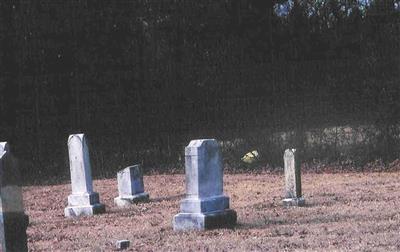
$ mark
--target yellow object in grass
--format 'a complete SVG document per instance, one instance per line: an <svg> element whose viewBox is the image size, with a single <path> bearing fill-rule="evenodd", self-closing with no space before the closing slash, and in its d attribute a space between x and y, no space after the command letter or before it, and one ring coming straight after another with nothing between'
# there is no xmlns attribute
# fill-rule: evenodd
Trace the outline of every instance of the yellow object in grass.
<svg viewBox="0 0 400 252"><path fill-rule="evenodd" d="M246 163L250 164L258 160L259 154L257 150L252 150L254 151L249 152L242 157L241 160Z"/></svg>

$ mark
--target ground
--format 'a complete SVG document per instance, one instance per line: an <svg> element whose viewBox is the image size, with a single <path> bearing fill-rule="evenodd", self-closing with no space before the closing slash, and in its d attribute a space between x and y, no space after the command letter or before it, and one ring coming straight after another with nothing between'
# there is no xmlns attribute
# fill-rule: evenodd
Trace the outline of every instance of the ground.
<svg viewBox="0 0 400 252"><path fill-rule="evenodd" d="M113 198L117 196L117 186L116 179L94 180L94 189L100 193L101 201L106 204L106 213L101 215L76 219L66 219L63 214L70 188L69 184L50 186L34 186L24 187L24 197L26 211L30 218L30 224L27 231L29 251L113 251L117 240L126 239L131 241L130 251L169 251L173 250L244 251L252 250L263 251L400 251L400 172L370 173L303 174L302 180L306 207L284 208L281 203L284 179L282 174L229 174L224 176L225 191L231 201L231 207L238 213L238 226L234 229L223 229L200 232L173 232L172 227L172 217L179 212L179 201L184 195L184 175L166 175L144 176L146 191L150 193L151 202L139 204L126 209L120 209L114 206Z"/></svg>

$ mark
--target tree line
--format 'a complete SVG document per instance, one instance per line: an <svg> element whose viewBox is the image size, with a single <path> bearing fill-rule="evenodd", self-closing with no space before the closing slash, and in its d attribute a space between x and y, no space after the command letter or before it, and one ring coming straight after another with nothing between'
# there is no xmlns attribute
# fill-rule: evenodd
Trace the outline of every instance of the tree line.
<svg viewBox="0 0 400 252"><path fill-rule="evenodd" d="M0 2L0 41L2 57L0 57L0 87L1 137L10 142L23 163L22 172L31 181L52 178L69 178L66 138L72 133L84 132L89 136L95 176L109 176L117 170L133 163L143 163L147 169L169 172L182 166L182 148L193 138L214 137L224 142L235 143L224 149L227 164L233 167L240 166L240 156L250 148L257 148L266 154L265 161L278 166L284 144L278 146L273 136L278 132L295 132L295 144L301 146L307 131L345 125L370 125L377 129L372 135L366 152L350 152L344 156L338 150L328 161L337 162L353 157L366 162L375 159L393 160L398 153L399 84L399 46L400 42L399 1L302 0L284 1L241 0L203 0L199 1L177 0L99 1L85 0L63 1L41 1L9 0Z"/></svg>

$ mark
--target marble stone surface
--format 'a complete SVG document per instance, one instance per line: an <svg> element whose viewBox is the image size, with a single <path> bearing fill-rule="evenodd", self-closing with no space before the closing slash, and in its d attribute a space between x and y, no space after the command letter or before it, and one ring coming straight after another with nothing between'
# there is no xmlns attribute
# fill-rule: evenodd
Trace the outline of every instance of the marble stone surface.
<svg viewBox="0 0 400 252"><path fill-rule="evenodd" d="M118 240L116 243L116 249L119 250L123 250L129 248L130 244L130 241L128 240Z"/></svg>
<svg viewBox="0 0 400 252"><path fill-rule="evenodd" d="M173 227L175 231L196 230L200 230L223 227L233 227L236 223L237 216L235 211L229 208L229 198L223 194L223 174L222 159L219 148L218 142L214 139L202 139L191 141L185 149L186 198L181 201L180 213L175 216L173 222Z"/></svg>
<svg viewBox="0 0 400 252"><path fill-rule="evenodd" d="M284 155L284 162L285 184L285 198L282 203L286 206L302 206L306 203L302 196L301 183L301 178L300 159L298 153L295 149L286 149Z"/></svg>
<svg viewBox="0 0 400 252"><path fill-rule="evenodd" d="M0 241L1 247L0 251L8 252L11 251L28 251L27 246L27 237L26 230L29 223L29 217L25 214L24 209L21 186L21 179L17 161L10 152L10 148L7 142L1 142L0 145Z"/></svg>
<svg viewBox="0 0 400 252"><path fill-rule="evenodd" d="M99 202L99 194L93 191L89 150L86 140L85 134L74 134L69 136L68 141L69 159L70 163L71 181L72 194L68 196L68 206L66 207L64 212L66 217L77 217L83 215L92 215L105 212L105 206Z"/></svg>
<svg viewBox="0 0 400 252"><path fill-rule="evenodd" d="M119 196L114 199L114 203L118 206L123 207L131 205L135 203L140 202L147 201L149 198L149 194L144 191L143 174L140 165L133 165L135 166L130 166L122 170L117 173L118 187Z"/></svg>
<svg viewBox="0 0 400 252"><path fill-rule="evenodd" d="M304 206L305 204L305 199L302 197L298 197L300 198L289 198L283 199L283 202L282 200L284 206Z"/></svg>

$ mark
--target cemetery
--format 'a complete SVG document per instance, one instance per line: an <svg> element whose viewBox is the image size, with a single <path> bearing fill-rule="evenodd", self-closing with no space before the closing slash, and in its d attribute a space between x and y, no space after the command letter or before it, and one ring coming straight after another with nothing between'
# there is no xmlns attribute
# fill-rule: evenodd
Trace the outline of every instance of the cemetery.
<svg viewBox="0 0 400 252"><path fill-rule="evenodd" d="M30 225L27 230L29 247L34 251L76 251L80 249L87 251L94 251L98 248L102 251L113 251L116 241L126 239L130 241L130 251L159 250L255 250L325 250L361 250L366 247L373 248L384 248L388 251L398 251L398 231L400 227L399 204L400 193L399 189L400 173L364 173L302 174L302 189L307 201L305 207L286 208L282 204L285 183L283 173L238 174L224 175L224 191L230 198L230 207L236 211L238 218L235 228L214 229L206 231L174 232L172 222L173 218L180 210L180 202L185 196L184 175L157 175L144 177L146 189L151 195L151 200L147 203L140 203L129 208L118 208L113 201L117 194L117 179L94 180L94 185L107 209L106 213L90 217L83 217L75 220L65 218L63 212L70 189L70 184L47 186L34 186L24 187L25 208L30 218Z"/></svg>
<svg viewBox="0 0 400 252"><path fill-rule="evenodd" d="M0 252L59 251L400 251L400 0L341 1L337 0L126 0L122 1L76 0L0 1Z"/></svg>
<svg viewBox="0 0 400 252"><path fill-rule="evenodd" d="M360 249L366 247L375 247L395 250L399 248L397 236L400 225L400 216L398 212L400 192L398 188L400 176L399 172L373 173L308 173L301 175L298 150L288 148L283 155L284 172L267 172L223 175L219 143L213 139L192 140L185 149L185 175L155 175L142 177L139 165L129 167L119 172L116 179L102 179L93 181L98 193L93 192L88 146L84 134L76 134L69 137L68 144L71 169L71 185L28 186L23 188L25 207L30 219L27 234L29 251L71 251L82 250L109 251L117 249L150 250L303 250ZM26 229L27 221L19 202L19 221ZM3 219L6 214L4 196L2 192ZM152 197L144 192L144 182ZM146 199L135 201L135 194ZM3 233L17 231L5 229L5 220ZM62 214L67 197L68 206ZM79 195L85 199L74 201ZM68 195L72 185L72 194ZM103 203L99 203L99 194ZM3 170L7 167L2 163Z"/></svg>

